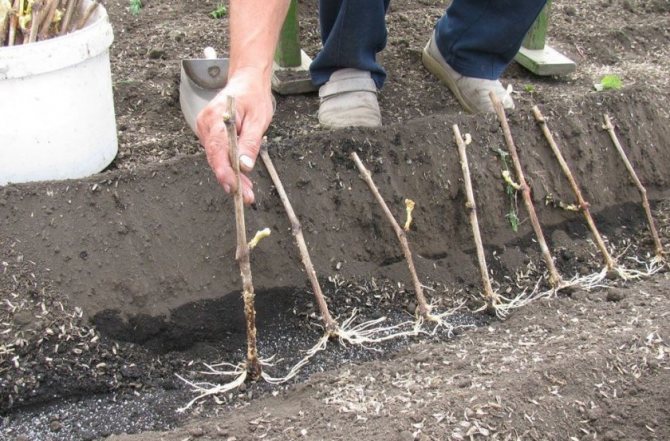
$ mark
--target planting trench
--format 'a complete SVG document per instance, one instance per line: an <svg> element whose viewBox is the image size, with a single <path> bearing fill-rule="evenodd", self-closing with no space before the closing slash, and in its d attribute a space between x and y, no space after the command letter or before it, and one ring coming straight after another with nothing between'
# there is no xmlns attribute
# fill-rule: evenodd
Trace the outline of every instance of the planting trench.
<svg viewBox="0 0 670 441"><path fill-rule="evenodd" d="M67 290L71 301L104 333L120 339L170 346L168 341L153 341L173 327L203 326L194 304L228 297L240 289L239 274L232 255L235 235L231 201L218 187L201 154L132 172L113 172L81 181L12 186L2 189L3 216L0 225L29 258L48 268L55 287ZM405 282L407 277L401 251L381 212L347 155L356 150L363 157L399 220L404 218L404 197L416 200L415 223L410 235L419 270L426 282L477 286L472 238L464 208L464 189L450 125L457 123L474 138L469 153L484 242L489 250L499 252L503 273L510 274L525 263L519 249L535 257L530 242L531 225L523 221L517 233L511 230L507 217L510 205L501 176L503 166L494 149L506 148L496 118L448 117L437 115L378 130L351 130L316 134L268 146L303 225L317 271L323 277L338 275L345 279L379 277ZM630 203L638 203L639 197L601 124L605 109L615 118L620 136L653 200L667 196L670 156L667 146L670 130L641 90L625 95L594 95L571 109L546 107L545 114L594 211L615 214L601 218L601 226L617 232L642 215ZM254 284L259 291L273 291L271 302L306 285L286 216L260 161L254 174L257 202L247 213L249 232L268 227L274 232L253 254ZM511 116L511 123L542 223L549 232L567 222L581 220L575 213L552 206L559 202L572 203L574 198L532 116L523 110ZM178 348L191 340L190 336L169 335ZM520 217L526 217L519 203Z"/></svg>
<svg viewBox="0 0 670 441"><path fill-rule="evenodd" d="M245 341L239 275L234 258L234 219L231 201L218 187L201 154L129 171L116 170L78 181L12 185L0 189L0 216L5 266L1 288L17 295L13 302L21 307L9 312L10 329L28 342L15 350L21 367L12 369L11 357L5 355L2 408L6 412L58 398L113 391L141 390L140 398L127 398L150 417L129 425L130 414L120 411L119 424L91 430L94 435L166 427L175 423L173 411L191 397L174 375L193 371L192 361L241 361ZM415 221L409 236L420 277L425 285L437 288L427 294L445 308L464 297L475 308L480 287L458 159L450 128L455 122L474 139L468 149L484 243L494 279L507 290L522 272L537 280L544 268L521 202L519 232L512 231L507 216L510 204L501 175L502 163L494 150L505 146L496 117L434 115L378 129L322 132L268 145L304 230L313 261L335 314L343 319L357 307L363 319L388 315L392 321L406 320L414 307L407 269L392 231L347 154L355 150L363 158L398 219L404 219L404 197L416 200ZM648 258L651 251L648 240L638 241L645 227L637 193L601 124L605 110L614 118L620 137L653 201L667 198L670 179L667 115L645 88L618 93L589 95L576 104L550 103L542 108L594 211L598 224L619 252L632 243L627 255ZM269 226L273 233L253 252L252 267L256 289L261 353L285 358L284 368L318 338L317 318L283 209L260 162L253 174L257 201L247 212L247 227L250 232ZM539 214L560 269L565 276L597 272L602 264L577 213L557 208L558 201L569 203L574 200L530 111L522 109L510 115L510 122ZM386 355L355 348L330 347L308 372L335 367L345 361L387 357L406 344L405 340L384 346ZM27 415L49 415L66 405L93 414L99 405L85 399L80 407L72 402L30 411ZM469 313L455 317L455 324L483 324L489 319ZM251 389L262 394L268 387Z"/></svg>

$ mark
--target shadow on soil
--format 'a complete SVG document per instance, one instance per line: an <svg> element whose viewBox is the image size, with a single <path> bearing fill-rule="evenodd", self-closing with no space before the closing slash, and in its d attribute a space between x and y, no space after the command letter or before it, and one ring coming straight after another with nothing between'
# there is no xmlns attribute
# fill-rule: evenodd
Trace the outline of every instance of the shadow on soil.
<svg viewBox="0 0 670 441"><path fill-rule="evenodd" d="M171 311L169 315L152 316L147 314L140 314L124 318L119 310L105 310L92 317L92 322L100 332L114 339L140 344L155 352L161 353L187 350L195 344L203 342L213 343L236 336L240 337L230 343L244 345L245 320L241 293L236 292L217 299L202 300L185 304ZM281 323L285 322L296 302L297 290L292 288L279 288L272 290L266 290L256 293L257 326L259 333L277 327Z"/></svg>

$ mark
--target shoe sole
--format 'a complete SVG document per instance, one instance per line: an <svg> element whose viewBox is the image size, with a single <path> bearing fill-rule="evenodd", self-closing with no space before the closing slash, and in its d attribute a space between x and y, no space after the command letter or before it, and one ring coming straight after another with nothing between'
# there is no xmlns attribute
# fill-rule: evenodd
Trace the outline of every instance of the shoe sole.
<svg viewBox="0 0 670 441"><path fill-rule="evenodd" d="M440 81L448 87L457 99L463 108L468 112L473 114L478 113L473 108L473 106L468 103L462 95L456 83L450 75L446 73L440 62L428 52L428 48L429 42L422 52L422 61L427 70L437 77Z"/></svg>

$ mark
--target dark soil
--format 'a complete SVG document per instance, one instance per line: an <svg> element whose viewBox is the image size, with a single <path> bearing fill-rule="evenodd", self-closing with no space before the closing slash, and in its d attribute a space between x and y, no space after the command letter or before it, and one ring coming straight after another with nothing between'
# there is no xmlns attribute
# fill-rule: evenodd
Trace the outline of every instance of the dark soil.
<svg viewBox="0 0 670 441"><path fill-rule="evenodd" d="M211 420L195 419L175 432L111 437L116 441L145 440L180 440L200 437L213 440L294 439L447 440L475 439L602 440L662 440L670 437L670 372L667 317L669 313L670 282L665 276L630 288L594 293L576 292L570 297L532 304L506 321L475 329L452 341L412 345L388 361L346 366L332 372L314 375L306 382L276 396L260 399L242 408L229 409Z"/></svg>
<svg viewBox="0 0 670 441"><path fill-rule="evenodd" d="M362 157L398 219L404 219L404 198L416 200L415 222L409 235L420 277L439 311L465 301L468 308L450 318L457 338L445 329L432 337L404 338L371 349L331 344L289 385L253 384L222 397L223 406L206 400L184 415L174 412L194 396L175 374L202 381L201 362L242 361L245 345L239 274L234 258L234 221L231 201L221 192L180 112L178 101L179 59L194 57L205 46L227 47L227 17L217 21L207 16L218 2L147 1L139 16L129 15L126 0L106 4L117 36L111 55L121 151L109 170L84 180L0 186L0 433L8 439L50 440L93 439L124 433L146 433L113 439L409 439L670 439L668 325L670 281L666 272L639 282L610 281L610 290L576 291L517 310L504 322L474 311L481 306L480 286L459 165L451 131L453 123L474 139L468 150L486 253L497 290L510 296L536 284L545 270L521 200L508 197L501 175L504 139L495 117L462 115L454 98L420 64L420 50L446 3L428 0L396 1L388 15L389 45L381 56L390 76L380 98L385 128L324 132L317 127L317 95L277 97L277 114L269 133L269 149L299 217L332 312L341 321L357 309L360 321L385 316L391 324L410 319L416 305L403 256L392 231L347 155L354 150ZM560 208L574 199L531 114L530 105L538 103L583 188L610 247L626 266L641 269L652 253L637 193L601 125L604 112L613 116L621 140L650 195L665 244L670 241L670 118L667 111L670 16L664 2L555 1L550 43L578 61L578 71L568 78L537 78L513 64L503 80L514 85L517 108L509 120L556 263L565 277L595 273L603 265L578 214ZM261 354L283 359L268 371L280 376L321 336L317 311L290 234L290 225L264 168L252 173L258 202L246 212L249 232L269 226L273 233L252 255ZM311 55L319 49L315 2L301 2L303 43ZM592 87L604 73L620 74L624 89L596 94ZM517 232L509 226L510 207L516 207L521 221Z"/></svg>

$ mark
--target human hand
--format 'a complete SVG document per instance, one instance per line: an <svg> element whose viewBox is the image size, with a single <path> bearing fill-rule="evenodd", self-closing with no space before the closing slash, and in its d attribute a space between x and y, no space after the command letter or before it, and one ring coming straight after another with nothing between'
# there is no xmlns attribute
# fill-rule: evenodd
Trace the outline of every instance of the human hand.
<svg viewBox="0 0 670 441"><path fill-rule="evenodd" d="M241 175L242 191L244 202L251 205L254 201L253 185L247 174L253 169L260 147L262 138L272 119L273 107L269 78L260 71L252 68L240 68L232 75L224 89L199 113L196 122L198 137L205 150L208 162L226 193L237 192L237 184L229 155L228 138L222 115L226 112L226 96L235 97L236 125L238 136L238 146Z"/></svg>

